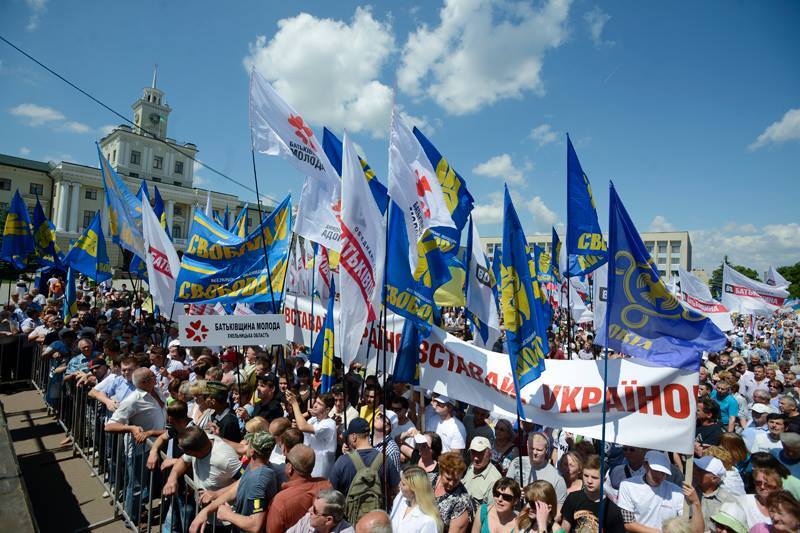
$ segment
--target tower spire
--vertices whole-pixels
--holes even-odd
[[[154,89],[156,88],[157,76],[158,65],[156,64],[155,63],[154,67],[151,87]]]

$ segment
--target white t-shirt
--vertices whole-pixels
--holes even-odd
[[[207,435],[212,442],[211,452],[203,458],[197,458],[184,454],[182,460],[192,465],[194,474],[193,479],[198,488],[208,490],[218,490],[228,486],[233,482],[241,467],[241,461],[235,450],[216,435]]]
[[[738,498],[737,501],[744,511],[747,523],[747,528],[751,530],[755,525],[763,523],[770,525],[772,524],[770,516],[761,513],[756,502],[754,494],[747,494]]]
[[[626,464],[616,466],[611,470],[606,478],[604,486],[605,492],[608,498],[615,503],[617,502],[619,489],[621,482],[625,480],[640,476],[645,474],[645,468],[644,463],[637,469],[635,469]]]
[[[396,533],[437,533],[437,528],[435,520],[426,514],[417,506],[410,511],[408,515],[405,514],[408,507],[407,500],[399,493],[394,500],[390,516],[391,521],[392,531]]]
[[[462,450],[466,449],[466,431],[462,422],[453,416],[447,420],[443,421],[438,415],[426,421],[426,431],[432,431],[438,433],[442,441],[442,452],[448,452],[453,449]]]
[[[681,490],[677,485],[665,480],[658,487],[653,487],[647,484],[643,476],[638,476],[621,482],[617,504],[620,508],[634,513],[636,522],[646,526],[660,530],[665,520],[681,515],[683,511],[684,496]]]
[[[312,472],[312,477],[323,477],[328,478],[334,461],[337,444],[337,434],[335,421],[330,418],[319,421],[314,417],[307,422],[313,426],[315,433],[304,433],[304,444],[310,447],[314,450],[316,458],[314,468]]]
[[[784,447],[782,443],[779,439],[776,443],[770,439],[768,432],[757,432],[750,451],[751,453],[762,452],[770,453],[774,450],[780,450]]]

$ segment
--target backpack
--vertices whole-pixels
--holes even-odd
[[[358,452],[354,451],[348,455],[356,469],[356,474],[351,482],[346,498],[344,513],[347,519],[351,524],[355,524],[362,516],[371,511],[383,508],[383,491],[380,476],[380,470],[383,459],[381,453],[376,456],[369,467],[365,465]]]

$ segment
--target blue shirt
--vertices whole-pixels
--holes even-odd
[[[114,400],[118,403],[121,403],[129,394],[135,390],[135,386],[120,375],[112,374],[99,383],[93,388],[96,390],[105,393],[110,399]]]
[[[723,426],[727,426],[729,419],[732,415],[735,419],[738,415],[739,409],[738,403],[732,394],[729,393],[724,399],[720,400],[717,397],[717,392],[715,389],[711,394],[711,398],[715,400],[720,407],[721,422]]]

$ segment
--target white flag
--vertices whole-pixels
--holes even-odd
[[[213,220],[213,211],[210,190],[208,190],[207,193],[207,198],[205,210],[205,215],[209,218]]]
[[[789,288],[790,282],[783,277],[773,266],[770,266],[765,274],[764,278],[766,284],[774,287],[785,288]]]
[[[680,296],[681,303],[685,306],[700,313],[709,318],[722,331],[729,331],[733,329],[730,313],[727,308],[720,303],[713,299],[709,287],[697,277],[679,266]]]
[[[592,272],[593,289],[592,300],[595,332],[602,331],[605,326],[606,313],[608,290],[608,284],[607,280],[608,274],[608,267],[606,262],[603,265]]]
[[[330,293],[330,286],[331,272],[329,263],[327,250],[322,246],[317,246],[315,271],[313,272],[315,287],[315,291],[319,296],[320,302],[325,302],[328,300]]]
[[[147,198],[142,196],[142,226],[149,289],[154,305],[159,307],[161,313],[166,316],[177,316],[183,314],[183,304],[175,304],[176,280],[180,267],[180,260],[173,245],[155,214]]]
[[[771,286],[751,279],[732,268],[727,264],[723,264],[722,304],[731,312],[742,314],[752,314],[767,315],[771,314],[782,306],[789,293],[783,288]]]
[[[493,281],[491,271],[488,267],[488,263],[481,247],[481,242],[477,227],[470,218],[470,236],[468,240],[471,244],[471,249],[466,252],[470,254],[466,301],[466,306],[468,314],[473,323],[479,322],[476,326],[477,333],[474,344],[491,349],[494,343],[501,335],[499,324],[498,309],[492,286]]]
[[[419,142],[397,112],[393,110],[389,152],[389,168],[388,185],[389,195],[403,212],[409,241],[409,260],[411,271],[415,271],[419,260],[418,242],[430,227],[455,227],[439,183],[436,173]]]
[[[374,199],[349,135],[345,132],[343,139],[341,227],[342,233],[339,263],[340,279],[341,325],[336,335],[345,369],[354,361],[367,322],[378,319],[381,301],[385,258],[385,221]]]

